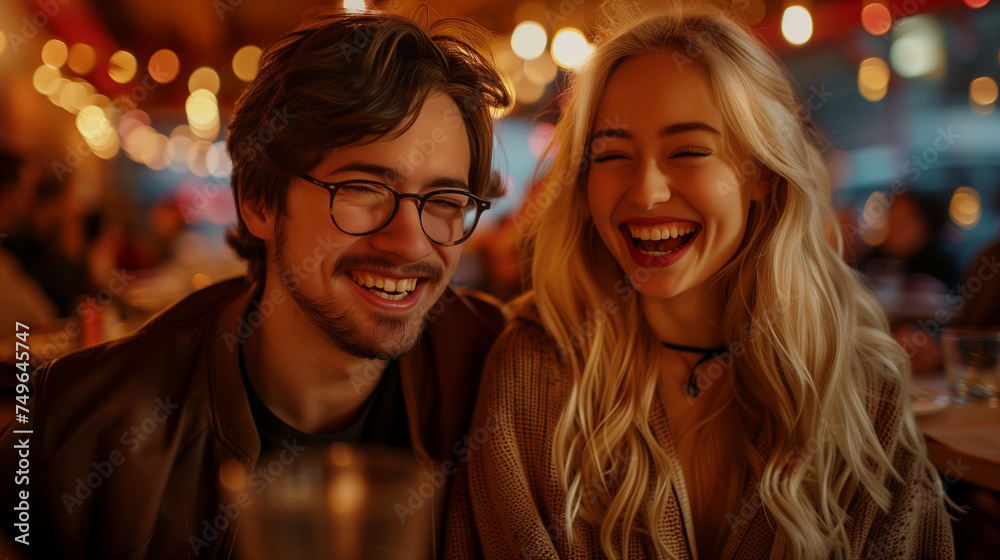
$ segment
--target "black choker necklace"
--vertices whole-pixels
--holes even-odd
[[[708,360],[727,353],[729,349],[725,345],[710,349],[697,347],[673,344],[662,340],[661,343],[664,347],[678,351],[685,352],[694,353],[703,355],[695,364],[692,369],[687,382],[684,386],[685,393],[690,397],[696,397],[700,395],[701,391],[698,385],[695,371],[699,365]]]

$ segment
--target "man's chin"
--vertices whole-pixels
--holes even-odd
[[[353,356],[366,359],[379,359],[388,360],[395,359],[411,350],[417,343],[423,328],[424,317],[413,317],[372,320],[367,328],[347,329],[337,328],[333,325],[318,325],[330,342],[345,352]]]

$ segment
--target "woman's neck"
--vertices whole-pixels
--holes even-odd
[[[692,290],[669,299],[656,299],[640,297],[640,305],[645,319],[658,339],[672,344],[710,349],[718,347],[724,344],[722,329],[722,323],[724,304],[720,290]]]

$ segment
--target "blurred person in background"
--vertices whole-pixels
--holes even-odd
[[[336,12],[309,18],[263,51],[258,73],[239,100],[228,128],[227,149],[233,161],[232,185],[240,216],[229,242],[248,264],[246,277],[211,285],[166,309],[133,334],[50,361],[31,377],[33,422],[12,427],[31,431],[31,555],[40,558],[230,558],[240,520],[209,532],[227,501],[218,488],[220,466],[234,464],[252,475],[263,455],[335,443],[392,445],[411,453],[428,474],[443,479],[426,498],[435,520],[419,550],[439,557],[448,480],[443,465],[452,464],[468,422],[485,353],[506,320],[495,299],[448,286],[466,241],[501,186],[491,167],[493,139],[492,109],[509,106],[512,98],[485,51],[486,37],[472,24],[445,20],[426,27],[392,14]],[[5,473],[15,471],[17,434],[3,434],[0,464]],[[3,487],[6,531],[16,537],[12,516],[16,486]]]
[[[86,261],[87,240],[84,235],[84,220],[74,202],[71,183],[58,181],[51,177],[43,176],[35,191],[25,217],[26,227],[18,234],[12,235],[9,241],[10,250],[16,254],[25,271],[36,279],[56,306],[60,317],[70,316],[77,297],[87,292],[90,286]]]
[[[530,230],[531,291],[511,304],[516,316],[489,353],[472,427],[493,425],[490,436],[459,473],[448,508],[447,558],[793,558],[953,558],[954,546],[943,490],[908,404],[909,360],[890,335],[884,311],[830,242],[834,215],[818,136],[783,66],[728,9],[692,2],[677,6],[614,2],[603,6],[612,23],[600,29],[591,58],[570,84],[571,94],[552,139],[556,156],[546,186],[551,197]]]
[[[11,251],[11,242],[24,235],[28,225],[27,217],[34,198],[35,183],[22,177],[23,160],[11,152],[0,150],[0,325],[10,328],[17,322],[39,329],[51,325],[59,315],[59,311],[38,280],[25,270],[20,261],[18,253]],[[11,332],[0,335],[0,339],[5,339]]]

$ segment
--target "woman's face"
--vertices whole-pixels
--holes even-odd
[[[629,58],[612,73],[599,104],[590,141],[590,161],[587,184],[588,203],[596,227],[603,241],[644,298],[669,299],[702,286],[736,254],[744,235],[751,197],[762,198],[766,193],[756,161],[733,138],[716,103],[707,76],[699,65],[670,51]]]

